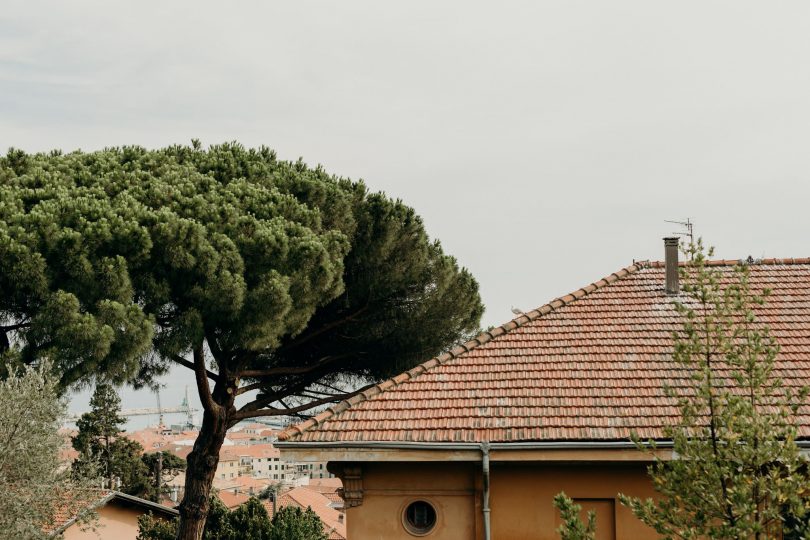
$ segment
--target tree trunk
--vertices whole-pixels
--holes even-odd
[[[210,493],[218,463],[220,450],[229,427],[229,415],[234,411],[233,402],[233,393],[227,393],[221,385],[217,384],[212,396],[218,407],[210,410],[205,407],[202,425],[192,451],[187,458],[187,462],[184,498],[179,507],[180,517],[177,540],[201,540],[210,504]]]

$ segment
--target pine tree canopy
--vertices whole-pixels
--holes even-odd
[[[176,146],[153,151],[137,147],[112,148],[90,153],[28,155],[13,149],[0,161],[0,351],[19,346],[25,364],[49,357],[66,386],[102,375],[111,382],[147,383],[174,362],[193,368],[187,354],[203,344],[212,381],[227,373],[262,390],[261,407],[302,390],[316,381],[329,382],[339,373],[375,380],[432,355],[477,328],[482,309],[475,280],[427,236],[422,222],[412,209],[379,193],[370,193],[364,184],[333,176],[299,162],[279,161],[273,151],[226,144],[202,150],[197,142],[191,147]]]
[[[210,503],[209,496],[220,448],[228,428],[247,418],[300,413],[348,398],[360,384],[384,377],[430,357],[477,328],[483,309],[474,278],[427,236],[422,222],[411,208],[380,193],[370,193],[363,183],[330,176],[323,169],[278,160],[272,151],[226,144],[203,150],[197,141],[190,147],[178,146],[152,151],[136,147],[114,148],[91,153],[29,155],[12,149],[0,162],[0,358],[17,358],[29,366],[47,358],[59,376],[63,388],[97,379],[113,383],[148,384],[174,363],[192,369],[204,412],[200,433],[189,456],[178,538],[200,540]]]

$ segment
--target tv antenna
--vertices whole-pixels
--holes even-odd
[[[681,226],[685,230],[673,232],[672,234],[677,236],[689,238],[690,245],[694,243],[693,225],[694,225],[690,218],[688,218],[684,221],[668,220],[663,220],[667,223],[675,224]]]

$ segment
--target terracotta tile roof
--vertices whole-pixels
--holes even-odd
[[[302,487],[319,493],[328,498],[334,507],[336,505],[342,508],[344,501],[339,492],[342,487],[342,481],[336,477],[335,478],[311,479],[307,485],[302,486]]]
[[[240,457],[263,458],[276,458],[280,457],[280,451],[271,444],[269,442],[264,444],[260,444],[245,446],[233,447],[228,450],[231,454],[237,455]]]
[[[259,438],[259,435],[253,433],[237,432],[229,432],[227,436],[230,440],[234,441],[238,441],[253,440]]]
[[[260,489],[268,486],[273,483],[271,479],[267,478],[260,478],[244,475],[233,479],[233,482],[237,489],[244,490],[252,487]]]
[[[310,489],[306,486],[301,486],[290,490],[278,496],[277,505],[279,509],[289,506],[297,507],[305,510],[310,507],[320,518],[324,525],[324,529],[330,540],[344,540],[346,536],[346,525],[345,518],[341,521],[342,512],[337,510],[330,506],[331,502],[329,498],[318,492]],[[272,518],[272,502],[268,500],[263,503]]]
[[[336,491],[332,492],[321,492],[322,495],[328,499],[333,507],[338,508],[342,508],[344,505],[344,500],[340,494]]]
[[[69,489],[61,493],[61,503],[55,512],[53,522],[43,529],[48,534],[55,537],[64,531],[78,520],[87,517],[88,513],[114,501],[120,504],[141,508],[144,513],[149,511],[172,517],[178,515],[178,511],[170,507],[137,497],[108,489]]]
[[[61,502],[55,510],[53,518],[53,522],[44,528],[46,533],[54,533],[65,529],[82,515],[106,502],[113,495],[113,490],[99,489],[68,490],[61,496]]]
[[[193,447],[188,445],[178,445],[171,443],[156,448],[152,451],[168,451],[174,455],[183,459],[187,459],[188,455],[193,449]]]
[[[470,442],[625,440],[633,430],[644,438],[663,438],[662,426],[672,421],[678,412],[663,391],[663,384],[678,385],[686,375],[671,362],[672,332],[681,326],[674,308],[675,298],[665,295],[663,263],[637,263],[517,318],[329,409],[302,424],[289,428],[278,437],[282,440],[335,442],[360,441]],[[751,265],[751,285],[756,290],[768,287],[773,291],[766,304],[756,311],[761,324],[767,324],[781,348],[776,374],[792,385],[810,384],[810,259],[766,259]],[[799,419],[801,437],[810,437],[810,411],[803,411]],[[735,261],[711,261],[730,278]]]
[[[239,493],[234,493],[230,491],[219,491],[217,494],[218,497],[227,508],[233,509],[245,503],[250,499],[250,495]]]
[[[240,424],[236,427],[241,430],[262,430],[267,429],[267,425],[262,423],[253,422],[245,424]]]
[[[219,454],[219,462],[239,461],[239,451],[236,449],[241,447],[230,446],[228,447],[221,447]]]
[[[123,436],[131,440],[140,443],[145,452],[153,452],[160,448],[170,444],[176,444],[180,441],[194,441],[197,437],[198,431],[185,431],[178,433],[166,434],[162,432],[160,426],[151,426],[143,429],[130,432],[124,432]]]
[[[329,478],[316,478],[310,479],[308,484],[305,487],[324,493],[325,492],[337,492],[342,486],[342,482],[340,478],[336,477]]]

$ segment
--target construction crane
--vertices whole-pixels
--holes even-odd
[[[163,424],[165,415],[172,414],[185,414],[189,426],[193,426],[193,414],[199,410],[191,407],[188,398],[188,387],[186,387],[185,395],[179,407],[162,407],[159,392],[155,391],[157,402],[157,408],[142,408],[124,409],[119,414],[126,417],[133,416],[158,415],[160,420],[160,424]],[[82,413],[68,415],[65,419],[66,422],[76,422],[80,417]]]
[[[163,411],[161,406],[160,393],[159,388],[156,387],[154,390],[156,396],[157,406],[157,411],[159,416],[159,420],[158,425],[163,427],[164,423],[164,418]]]
[[[194,428],[194,423],[193,412],[197,410],[190,407],[188,395],[188,385],[186,385],[185,390],[185,394],[182,402],[181,403],[181,408],[186,407],[187,419],[186,423],[188,428]]]

